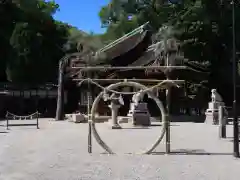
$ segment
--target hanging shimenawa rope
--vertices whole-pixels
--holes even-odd
[[[85,79],[78,83],[79,87],[82,83],[87,82],[89,82],[95,85],[101,89],[105,92],[109,92],[117,94],[126,95],[133,95],[141,92],[142,93],[150,92],[151,91],[155,89],[156,88],[158,88],[165,84],[171,85],[170,84],[174,86],[179,87],[174,81],[175,80],[164,80],[161,82],[151,87],[146,89],[133,92],[122,92],[114,90],[110,90],[102,86],[98,83],[94,81],[91,79]],[[132,81],[127,81],[127,80],[125,81],[130,82]],[[133,81],[135,80],[131,80]]]

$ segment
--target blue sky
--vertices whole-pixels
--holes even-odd
[[[104,31],[105,30],[101,28],[101,25],[100,20],[98,16],[98,12],[100,11],[101,7],[108,4],[109,0],[55,0],[56,3],[60,5],[60,11],[55,14],[54,16],[56,20],[60,20],[64,22],[68,23],[86,32],[103,33]]]

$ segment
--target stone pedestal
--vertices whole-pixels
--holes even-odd
[[[87,118],[85,118],[85,116],[83,114],[79,113],[75,114],[67,114],[65,115],[67,119],[71,122],[78,123],[82,123],[87,122]]]
[[[150,114],[147,107],[147,103],[138,103],[138,105],[136,105],[133,103],[130,104],[130,109],[128,115],[129,116],[133,119],[132,120],[133,125],[151,126],[149,125],[151,125]]]
[[[129,121],[129,117],[118,117],[118,122],[119,124],[124,123],[128,123]]]
[[[111,110],[112,115],[110,121],[112,128],[113,129],[121,129],[121,127],[118,123],[118,111],[121,106],[113,103],[113,101],[109,106],[109,107]]]
[[[208,108],[205,113],[206,116],[205,123],[209,124],[213,124],[215,125],[219,124],[218,116],[219,108],[220,104],[222,106],[224,106],[224,103],[222,102],[209,102],[208,107]]]
[[[86,120],[83,114],[77,113],[79,114],[72,114],[72,118],[74,123],[79,123],[87,121]]]

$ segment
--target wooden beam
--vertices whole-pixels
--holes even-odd
[[[171,69],[186,69],[189,67],[185,66],[113,66],[115,67],[107,66],[93,66],[95,67],[89,66],[77,66],[75,67],[70,67],[73,69],[81,69],[82,71],[99,70],[140,70],[153,69],[157,70],[156,69],[160,70]]]
[[[6,95],[11,94],[7,91],[0,91],[0,94]]]
[[[92,81],[99,82],[117,82],[126,81],[130,82],[128,81],[139,82],[154,83],[159,83],[164,81],[166,80],[150,79],[91,79]],[[183,84],[181,83],[185,83],[185,80],[170,80],[176,83]],[[73,81],[83,81],[85,80],[85,82],[89,81],[87,79],[73,79]]]

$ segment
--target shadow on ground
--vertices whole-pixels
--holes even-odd
[[[161,124],[151,124],[150,127],[153,126],[151,127],[162,126],[162,124]],[[170,126],[179,126],[181,125],[174,124],[170,124]]]
[[[149,129],[149,127],[123,127],[120,129]]]
[[[232,137],[231,140],[228,140],[233,143],[234,141]],[[238,142],[240,142],[240,139],[238,139]],[[230,139],[230,138],[229,137],[229,139]]]
[[[232,153],[228,153],[214,152],[206,152],[205,150],[201,149],[179,149],[171,151],[169,155],[232,155]],[[163,155],[167,153],[164,152],[155,152],[151,153],[151,155]]]
[[[228,141],[233,143],[234,142],[234,138],[231,136],[230,137],[222,138],[222,140],[227,139],[225,140],[229,140]],[[239,143],[240,141],[240,135],[238,141]]]
[[[204,115],[171,115],[171,122],[187,122],[200,123],[204,123],[205,121],[206,116]]]
[[[215,152],[206,152],[205,150],[197,149],[177,149],[179,150],[174,150],[168,154],[167,155],[192,155],[209,156],[213,156],[215,155],[220,156],[231,156],[232,154],[233,153]],[[164,152],[154,152],[150,154],[145,154],[148,155],[165,155],[167,154]],[[131,155],[135,153],[133,153],[124,153],[122,154]],[[99,153],[102,154],[110,154],[106,152],[102,152],[104,153]],[[117,154],[112,154],[115,155]]]
[[[123,127],[120,129],[151,129],[151,127],[158,127],[159,125],[159,127],[164,125],[160,124],[152,124],[149,126],[142,126],[128,127]],[[181,125],[171,124],[169,125],[172,126],[179,126]]]

